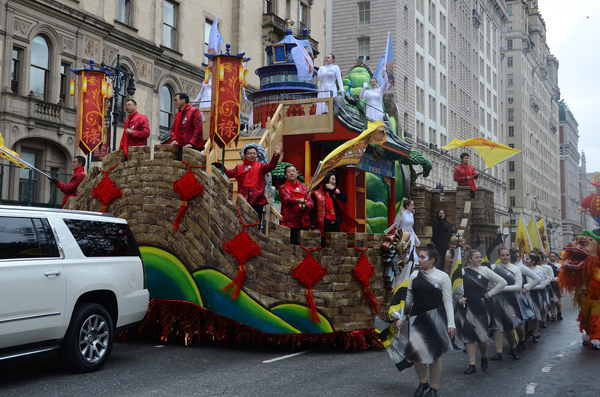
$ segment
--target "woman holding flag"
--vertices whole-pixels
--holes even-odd
[[[420,270],[412,273],[409,280],[405,306],[410,310],[408,342],[405,351],[406,360],[413,362],[420,384],[413,396],[417,397],[426,396],[437,396],[438,387],[442,370],[442,362],[441,355],[452,348],[451,340],[454,336],[455,331],[454,316],[452,304],[452,288],[449,276],[444,272],[437,269],[435,265],[440,259],[437,251],[432,248],[425,248],[418,254]],[[404,322],[398,319],[396,325],[400,330]],[[427,369],[429,365],[430,385],[427,381]],[[429,393],[425,393],[429,388]]]
[[[367,90],[368,85],[365,81],[362,92],[360,94],[360,99],[366,99],[366,116],[374,121],[383,120],[384,114],[382,105],[383,101],[383,95],[387,88],[388,82],[387,72],[383,69],[382,75],[384,79],[384,82],[380,88],[375,77],[371,78],[369,83],[371,88]]]
[[[318,95],[318,98],[324,98],[331,97],[330,91],[333,92],[333,96],[337,95],[338,91],[343,91],[343,84],[340,70],[338,66],[334,64],[335,60],[335,56],[331,53],[325,54],[325,65],[319,68],[318,73],[318,79],[320,83]],[[316,104],[316,115],[325,114],[329,112],[327,105],[323,101]]]

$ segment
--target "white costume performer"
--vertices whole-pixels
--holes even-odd
[[[194,101],[195,103],[199,103],[199,108],[210,108],[211,106],[212,74],[207,84],[203,83],[200,92]],[[205,117],[203,113],[202,114],[203,122],[206,122]]]
[[[319,67],[318,76],[320,83],[318,98],[326,98],[331,96],[329,91],[332,91],[334,97],[336,96],[338,91],[343,89],[343,84],[339,67],[334,64],[330,64]],[[316,105],[316,115],[328,113],[327,103],[321,102]],[[336,82],[339,87],[338,89],[336,86]]]
[[[418,259],[417,248],[420,244],[420,241],[417,236],[413,228],[414,224],[414,215],[412,212],[405,210],[402,205],[398,214],[394,221],[393,225],[384,231],[384,233],[390,233],[394,228],[403,230],[402,232],[410,232],[411,250],[413,254],[414,263],[418,263]]]
[[[377,88],[372,88],[367,90],[368,83],[364,83],[362,92],[360,94],[360,99],[366,98],[366,116],[371,119],[375,121],[379,120],[383,120],[384,114],[382,105],[383,99],[383,95],[388,85],[388,81],[387,74],[383,72],[384,83],[381,87]]]

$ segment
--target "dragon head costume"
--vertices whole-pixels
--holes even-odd
[[[574,241],[564,247],[565,252],[564,261],[558,277],[558,284],[565,293],[573,293],[573,300],[580,308],[578,319],[581,332],[586,332],[583,336],[584,344],[590,344],[595,349],[600,350],[600,234],[600,230],[584,230]]]

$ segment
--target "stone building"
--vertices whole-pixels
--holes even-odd
[[[514,156],[508,163],[508,205],[516,215],[520,212],[528,216],[545,217],[546,223],[558,224],[561,219],[560,188],[559,137],[558,131],[560,91],[558,87],[558,60],[551,54],[546,42],[546,27],[536,1],[505,1],[509,20],[506,26],[506,48],[507,118],[508,134],[507,141],[510,146],[523,151],[522,155]]]
[[[447,189],[456,187],[453,177],[453,170],[459,163],[458,157],[462,151],[456,148],[449,154],[438,149],[454,139],[481,137],[504,143],[506,139],[505,72],[506,63],[502,51],[507,14],[503,1],[493,0],[482,1],[466,0],[383,0],[361,1],[350,4],[344,0],[332,0],[331,49],[343,74],[348,72],[360,57],[374,70],[386,44],[388,30],[391,34],[394,47],[395,87],[387,92],[394,95],[398,110],[397,119],[408,140],[433,163],[433,171],[428,179],[419,178],[418,183],[433,189],[439,182]],[[507,217],[506,164],[502,163],[483,173],[477,185],[494,192],[495,221],[500,226]],[[478,155],[472,152],[471,161],[480,171],[486,168]]]
[[[586,215],[582,215],[578,209],[582,198],[579,179],[579,168],[580,156],[578,150],[578,124],[572,112],[568,107],[564,100],[559,101],[559,129],[560,143],[561,187],[562,232],[561,237],[565,237],[556,246],[560,249],[565,244],[569,242],[573,233],[578,234],[582,231],[583,225],[582,218]]]
[[[232,0],[215,2],[190,0],[89,0],[83,1],[61,0],[1,0],[0,4],[1,78],[0,129],[8,147],[16,151],[39,169],[60,173],[60,180],[69,180],[71,158],[77,154],[75,147],[75,126],[76,118],[75,97],[69,96],[69,81],[75,77],[69,68],[83,68],[93,58],[98,66],[102,61],[114,67],[118,53],[123,69],[135,75],[136,92],[132,97],[138,102],[138,110],[149,117],[151,132],[149,147],[159,143],[159,132],[166,133],[170,129],[175,111],[173,100],[175,93],[187,92],[193,100],[198,93],[204,76],[207,60],[204,56],[212,23],[217,15],[219,30],[226,43],[231,43],[232,53],[244,52],[252,59],[249,63],[249,92],[255,91],[260,83],[253,70],[265,64],[264,46],[278,42],[285,34],[285,19],[292,19],[296,33],[306,28],[312,31],[311,43],[317,56],[320,42],[324,42],[325,2],[309,0]],[[3,160],[0,200],[26,202],[29,195],[32,203],[51,204],[62,200],[44,177],[29,172],[10,169]],[[116,145],[120,141],[125,113],[120,116]],[[118,101],[122,110],[128,93],[122,91]]]

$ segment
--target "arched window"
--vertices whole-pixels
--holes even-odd
[[[37,36],[32,40],[31,53],[30,82],[30,91],[32,91],[35,98],[43,100],[47,100],[48,91],[49,69],[49,47],[47,41],[41,36]]]
[[[169,138],[169,134],[173,121],[174,108],[173,99],[174,98],[172,90],[166,85],[161,88],[160,93],[160,103],[159,126],[159,130],[161,142],[166,142]]]

